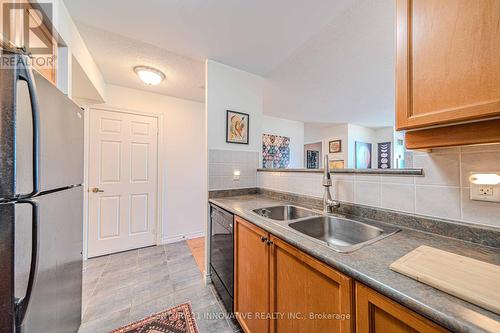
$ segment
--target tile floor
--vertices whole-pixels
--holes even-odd
[[[84,262],[83,277],[83,317],[79,333],[92,333],[107,332],[111,330],[190,300],[200,333],[211,332],[223,333],[228,332],[238,332],[239,328],[231,320],[227,320],[226,312],[221,305],[212,286],[205,286],[204,280],[187,244],[183,242],[135,250],[88,260]]]

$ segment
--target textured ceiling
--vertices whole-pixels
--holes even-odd
[[[395,9],[393,0],[272,0],[235,1],[231,0],[144,0],[140,2],[133,0],[108,1],[96,0],[64,0],[78,26],[107,82],[199,101],[204,101],[204,60],[208,58],[266,77],[264,114],[307,122],[338,123],[348,122],[371,127],[391,126],[394,122]],[[142,84],[131,70],[135,65],[151,65],[165,72],[169,79],[157,87],[149,87]]]
[[[158,0],[64,0],[73,18],[82,23],[160,47],[175,53],[202,60],[209,58],[260,75],[265,75],[285,59],[288,55],[321,29],[336,13],[341,12],[351,4],[353,0],[243,0],[170,0],[166,1]]]
[[[393,0],[363,1],[352,1],[353,5],[349,10],[339,15],[277,67],[267,76],[264,103],[265,113],[274,116],[307,122],[350,123],[371,127],[394,126],[395,92],[395,9]]]
[[[205,97],[204,83],[205,79],[205,68],[204,61],[196,60],[176,54],[149,44],[108,32],[77,22],[79,30],[93,57],[101,71],[107,83],[139,89],[191,100],[203,102]],[[140,80],[132,69],[139,65],[151,66],[160,70],[165,73],[167,78],[160,84],[156,86],[147,86]]]

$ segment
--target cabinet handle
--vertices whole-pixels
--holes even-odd
[[[269,240],[267,238],[262,236],[261,239],[261,241],[265,243],[266,242]]]
[[[271,246],[273,243],[273,241],[269,240],[267,240],[267,245]]]

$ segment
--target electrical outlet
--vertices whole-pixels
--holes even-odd
[[[485,185],[471,184],[470,191],[470,200],[481,201],[496,202],[500,202],[500,185]]]
[[[480,186],[478,191],[480,195],[489,196],[493,196],[493,186]]]

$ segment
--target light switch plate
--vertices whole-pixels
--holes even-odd
[[[495,202],[500,202],[500,185],[483,185],[471,184],[470,191],[470,200],[480,201]]]

